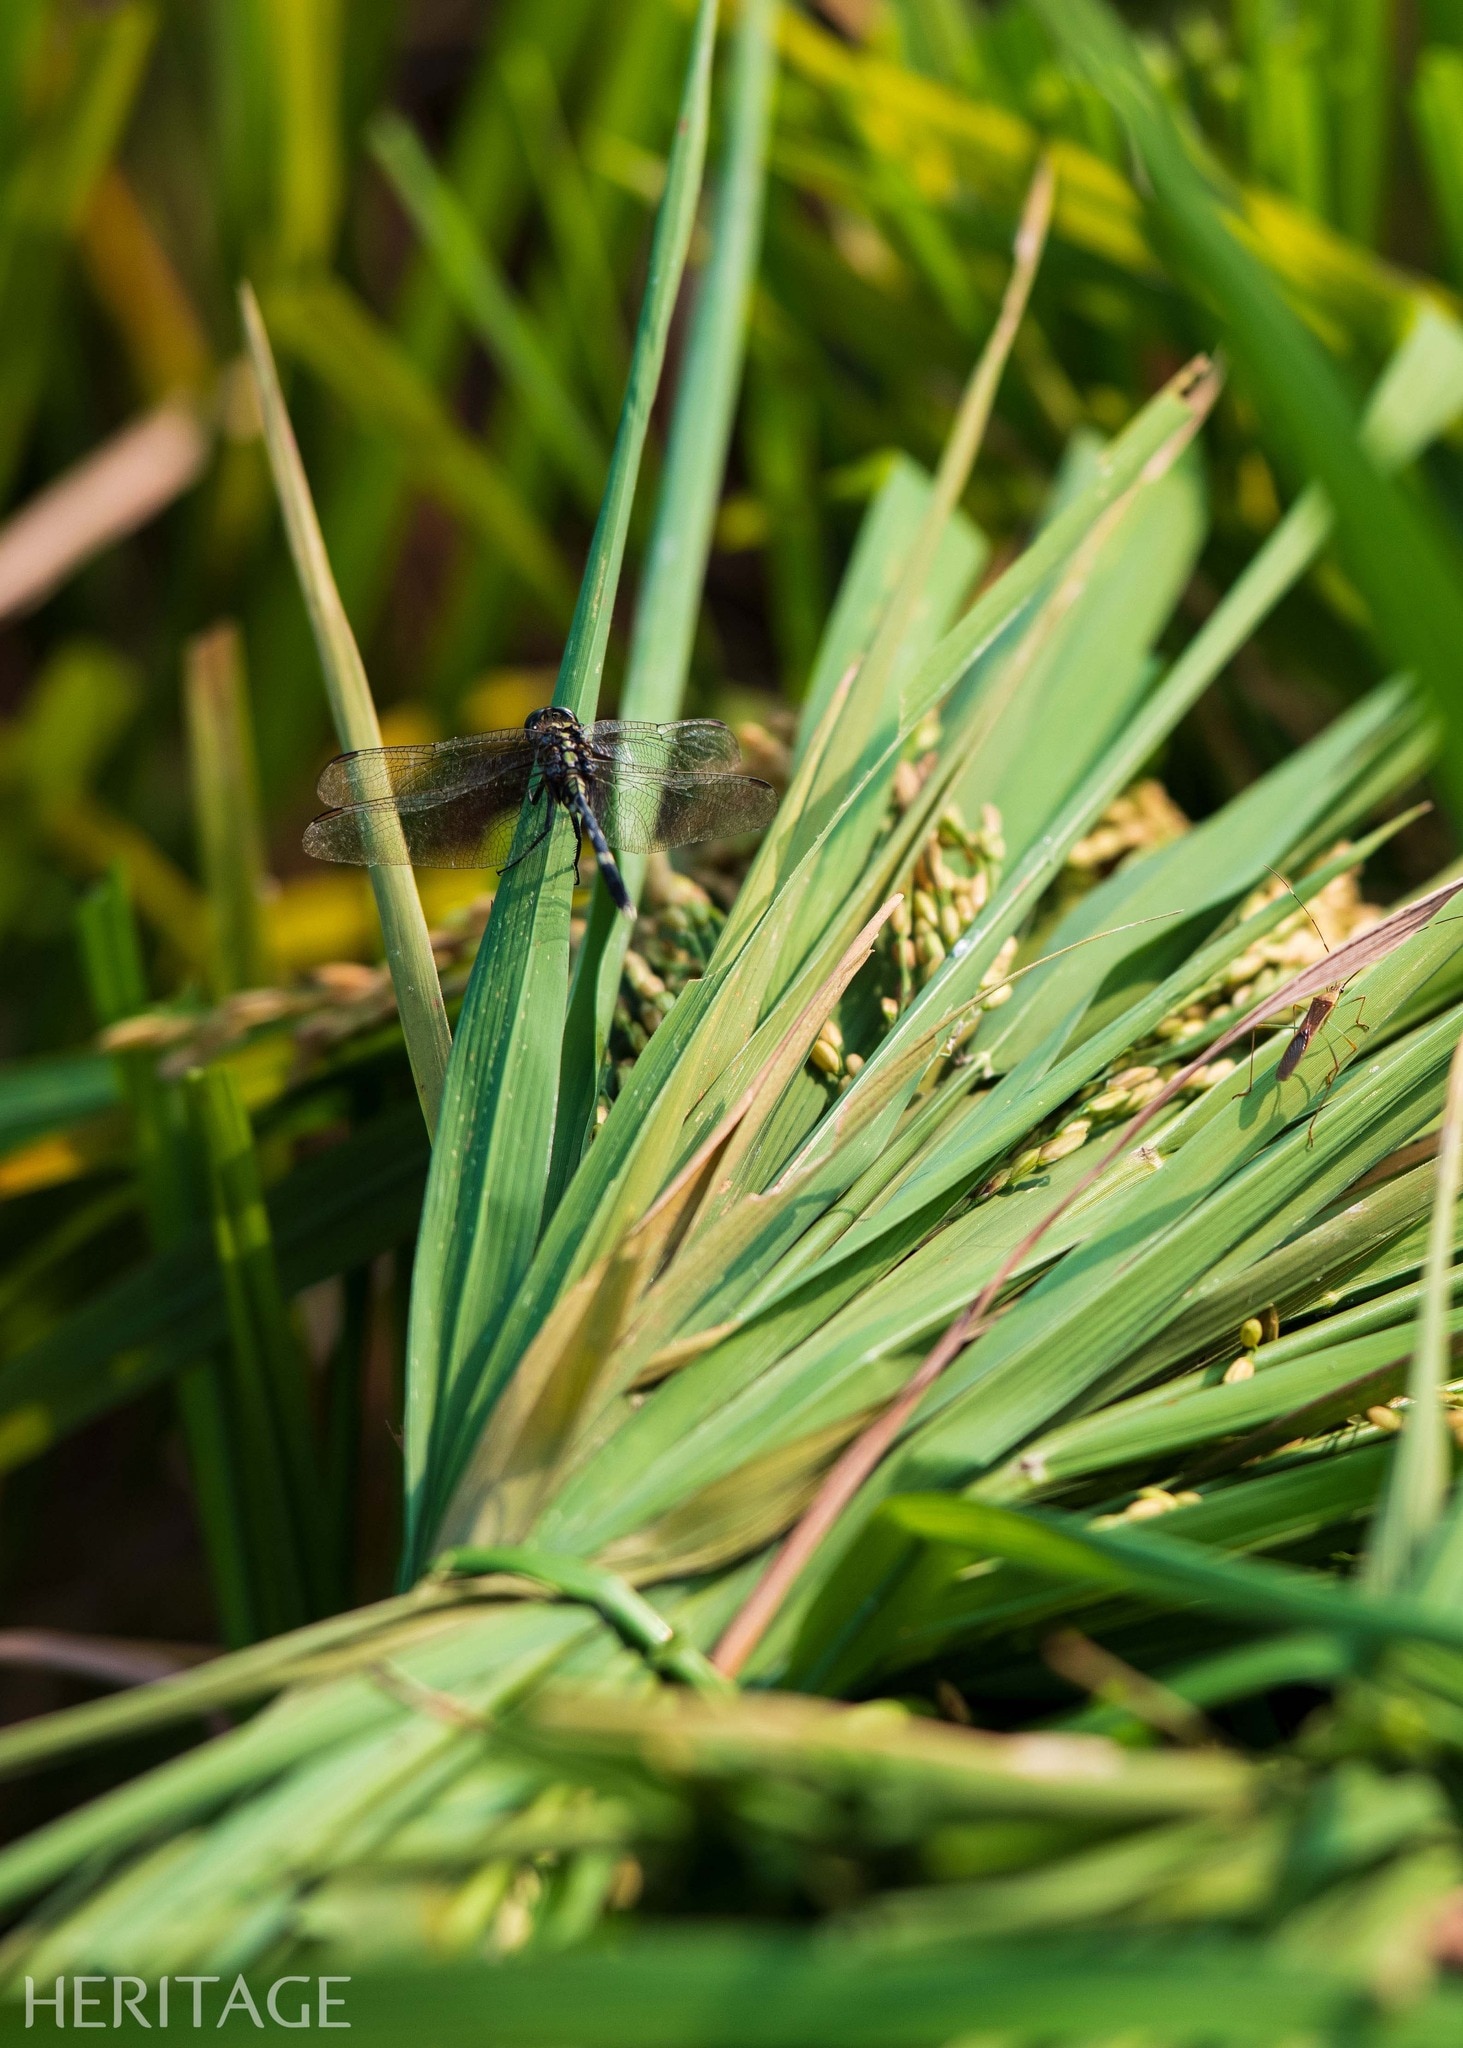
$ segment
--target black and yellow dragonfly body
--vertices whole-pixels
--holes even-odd
[[[523,806],[542,811],[542,826],[522,851],[540,843],[561,811],[592,849],[611,898],[627,916],[635,912],[614,854],[668,849],[707,839],[735,837],[768,824],[777,805],[771,785],[741,772],[737,742],[726,726],[715,720],[687,720],[661,724],[607,720],[584,725],[571,712],[553,706],[531,712],[523,727],[422,744],[370,749],[337,757],[326,766],[316,789],[331,808],[307,827],[303,847],[317,859],[365,865],[502,868],[508,865]]]

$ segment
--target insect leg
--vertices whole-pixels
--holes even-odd
[[[554,807],[551,800],[547,806],[545,820],[542,828],[521,853],[514,856],[497,871],[500,875],[507,872],[541,844],[551,831],[554,819]],[[530,806],[536,806],[547,793],[546,785],[540,784],[539,789],[529,797]]]
[[[1328,1094],[1339,1078],[1343,1069],[1333,1040],[1326,1046],[1332,1058],[1332,1067],[1321,1087],[1320,1098],[1308,1124],[1307,1149],[1313,1148],[1315,1125]],[[1349,1038],[1344,1040],[1354,1053],[1357,1048]]]
[[[1250,1035],[1249,1062],[1249,1073],[1248,1084],[1235,1099],[1244,1099],[1252,1093],[1255,1086],[1254,1065],[1256,1038],[1256,1032],[1252,1031]]]
[[[1359,996],[1351,999],[1357,1006],[1356,1014],[1350,1027],[1352,1031],[1368,1032],[1370,1028],[1363,1020],[1362,1016],[1367,998],[1364,993]]]

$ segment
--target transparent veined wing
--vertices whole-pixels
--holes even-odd
[[[722,773],[684,774],[648,774],[622,762],[595,768],[586,779],[586,799],[612,850],[646,852],[672,848],[704,840],[736,837],[768,825],[776,809],[777,797],[770,784],[748,776]]]
[[[317,859],[361,865],[436,868],[499,868],[509,857],[521,808],[525,778],[515,763],[506,763],[496,776],[481,777],[474,786],[444,795],[414,795],[350,804],[315,819],[304,833],[304,850]]]
[[[496,779],[510,766],[521,776],[520,797],[526,787],[534,759],[533,747],[521,727],[426,743],[367,749],[337,756],[326,765],[317,784],[318,799],[332,807],[413,797],[452,796]]]
[[[720,721],[703,719],[658,723],[605,720],[586,728],[586,739],[593,757],[613,760],[659,775],[693,775],[701,772],[734,771],[740,766],[740,753],[734,734]]]

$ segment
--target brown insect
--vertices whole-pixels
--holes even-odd
[[[1359,966],[1344,979],[1337,979],[1311,995],[1306,1010],[1297,1024],[1276,1068],[1277,1083],[1283,1083],[1292,1077],[1319,1032],[1336,1009],[1351,981],[1362,970]],[[1271,867],[1270,872],[1280,881],[1307,918],[1330,958],[1331,949],[1313,915],[1286,878]],[[1332,1086],[1341,1073],[1341,1062],[1333,1045],[1331,1071],[1323,1085],[1323,1093]],[[1364,1033],[1369,1028],[1361,1019],[1366,997],[1360,997],[1351,1030]],[[1251,1033],[1250,1082],[1246,1094],[1253,1089],[1254,1033]],[[1347,1033],[1341,1033],[1344,1041],[1353,1054],[1357,1051],[1356,1040]],[[1315,1117],[1310,1123],[1313,1138]]]
[[[1281,1082],[1288,1080],[1297,1068],[1317,1033],[1336,1007],[1347,984],[1341,984],[1313,996],[1304,1015],[1297,1025],[1277,1067],[1277,1079]],[[1361,1020],[1360,1007],[1351,1029],[1364,1032],[1369,1028]],[[1330,1085],[1340,1075],[1339,1057],[1326,1085]],[[1346,1042],[1354,1054],[1356,1049],[1354,1041],[1347,1036]],[[1363,997],[1358,999],[1359,1005],[1365,1005]]]

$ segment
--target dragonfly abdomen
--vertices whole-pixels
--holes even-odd
[[[566,806],[591,845],[608,892],[618,909],[628,916],[635,916],[635,908],[603,831],[585,797],[577,776],[572,774],[566,777]]]

